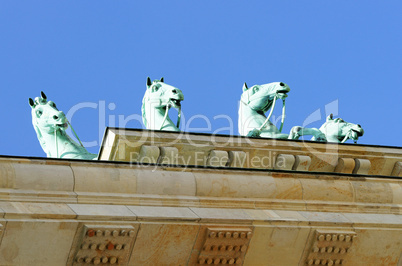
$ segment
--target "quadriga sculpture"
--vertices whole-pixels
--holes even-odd
[[[244,83],[239,110],[239,119],[238,123],[240,136],[262,137],[279,138],[281,139],[288,138],[288,134],[282,134],[281,132],[284,120],[285,100],[290,89],[285,83],[279,82],[272,83],[261,85],[255,85],[249,88],[246,83]],[[282,125],[279,131],[275,125],[273,125],[269,119],[273,110],[277,99],[283,99]],[[268,117],[264,115],[271,107],[271,111]]]
[[[147,79],[147,89],[143,98],[142,105],[142,116],[144,124],[147,129],[157,130],[174,131],[180,131],[179,129],[181,113],[181,102],[184,98],[182,91],[172,86],[165,83],[163,77],[159,80],[151,81],[149,77]],[[171,107],[178,108],[178,115],[177,124],[175,125],[169,117],[168,112]]]
[[[84,147],[79,145],[68,136],[65,132],[69,125],[71,126],[67,119],[64,113],[58,110],[54,102],[48,101],[46,95],[41,91],[41,97],[36,97],[35,100],[29,97],[29,104],[32,109],[32,122],[42,148],[47,155],[47,157],[60,158],[83,159],[90,160],[95,159],[97,155],[88,152]],[[71,128],[75,135],[75,132],[72,127]]]
[[[343,143],[349,139],[351,139],[356,143],[359,137],[363,136],[364,132],[363,128],[358,124],[349,123],[340,118],[333,119],[333,114],[330,114],[327,118],[326,122],[318,129],[316,128],[305,128],[298,126],[293,127],[290,132],[289,139],[299,139],[300,136],[307,135],[313,135],[312,140],[324,142],[330,142]]]

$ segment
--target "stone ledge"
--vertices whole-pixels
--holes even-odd
[[[52,204],[9,202],[0,206],[5,218],[0,219],[0,262],[9,265],[78,265],[87,261],[91,263],[101,260],[113,262],[119,260],[121,265],[163,264],[182,265],[194,265],[194,260],[213,258],[216,262],[216,251],[241,250],[242,265],[253,265],[268,261],[280,265],[297,264],[307,258],[306,252],[310,251],[309,259],[316,254],[313,247],[319,244],[325,248],[348,247],[344,257],[335,254],[344,254],[343,250],[333,252],[332,257],[341,258],[344,264],[356,265],[362,262],[367,265],[380,265],[385,258],[395,260],[399,259],[400,247],[399,242],[402,235],[402,215],[355,213],[343,213],[312,211],[298,211],[263,209],[252,209],[168,207],[134,206],[117,205]],[[229,259],[239,260],[239,253],[225,252]],[[323,258],[331,255],[327,253],[317,253]],[[318,231],[318,237],[311,239]],[[334,242],[327,243],[332,237]],[[216,236],[209,235],[214,231]],[[369,255],[378,252],[374,257]]]
[[[284,223],[298,225],[317,225],[321,226],[335,224],[339,226],[354,226],[398,228],[402,228],[402,215],[388,214],[360,213],[362,212],[348,213],[326,212],[309,210],[299,211],[267,209],[221,208],[179,207],[132,206],[124,205],[73,204],[30,203],[12,202],[0,202],[0,208],[4,221],[23,220],[30,220],[35,221],[35,219],[46,220],[81,220],[146,222],[163,221],[173,221],[186,223],[190,222],[197,223],[215,223],[252,224],[256,223],[260,224],[264,223],[271,224]]]
[[[47,164],[53,160],[45,159],[37,159],[33,161],[25,161],[18,158],[3,158],[0,163],[0,171],[7,171],[23,164],[26,173],[32,170],[44,172],[48,185],[44,182],[37,188],[41,190],[26,190],[25,179],[28,184],[30,179],[30,174],[7,175],[7,181],[0,190],[0,199],[8,201],[68,203],[134,205],[190,207],[210,207],[255,208],[256,204],[262,204],[277,209],[307,210],[305,209],[333,211],[339,206],[343,206],[340,211],[353,212],[357,211],[385,213],[400,213],[402,206],[402,179],[379,177],[363,177],[350,174],[316,173],[308,173],[289,171],[233,169],[221,168],[217,169],[209,168],[179,168],[151,165],[143,166],[124,164],[114,164],[99,162],[71,161],[62,161],[64,164]],[[52,176],[53,171],[58,172],[59,166],[61,182]],[[73,186],[63,181],[72,178]],[[13,188],[8,187],[13,182]],[[18,182],[13,181],[18,178]]]
[[[6,265],[80,265],[85,263],[112,262],[119,261],[119,265],[194,265],[198,259],[214,262],[221,255],[232,262],[237,261],[241,257],[240,265],[259,265],[263,263],[271,263],[275,265],[303,265],[314,256],[319,257],[321,261],[339,258],[345,265],[382,265],[384,261],[389,261],[388,265],[396,265],[400,256],[401,218],[390,215],[378,215],[356,214],[345,216],[339,214],[329,213],[259,210],[243,210],[242,217],[239,223],[231,216],[236,210],[210,210],[206,212],[200,209],[195,210],[205,218],[194,222],[186,220],[187,214],[183,218],[164,222],[159,220],[160,216],[152,210],[143,209],[149,219],[138,221],[119,221],[111,219],[100,220],[60,219],[48,220],[44,219],[0,220],[0,261]],[[318,253],[314,250],[317,246],[321,247]],[[163,212],[172,210],[159,209]],[[183,210],[178,210],[181,215]]]
[[[134,162],[139,161],[131,154],[140,154],[142,145],[153,146],[155,150],[159,148],[168,147],[177,148],[179,160],[177,160],[178,165],[195,165],[204,166],[208,165],[211,152],[218,151],[223,154],[218,158],[227,157],[222,152],[230,156],[239,151],[243,153],[241,157],[244,163],[228,163],[227,167],[234,167],[240,165],[245,168],[258,169],[293,169],[289,164],[295,165],[293,170],[324,172],[333,172],[337,166],[336,172],[390,176],[399,176],[402,168],[399,166],[394,169],[395,164],[402,161],[402,149],[398,147],[346,144],[326,143],[292,140],[283,140],[264,138],[250,138],[238,136],[217,135],[179,132],[153,131],[147,130],[131,129],[107,128],[99,158],[103,160]],[[308,156],[299,158],[309,167],[301,166],[296,165],[291,157],[296,158],[299,156]],[[286,159],[283,165],[278,165],[276,158],[280,155]],[[306,161],[309,156],[311,161]]]

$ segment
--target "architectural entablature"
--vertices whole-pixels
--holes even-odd
[[[99,156],[99,160],[122,161],[136,163],[151,163],[174,166],[206,166],[251,169],[269,169],[335,173],[346,173],[360,175],[402,176],[402,149],[398,147],[386,147],[382,146],[332,143],[325,143],[297,140],[284,140],[264,138],[252,138],[239,136],[178,132],[155,131],[136,129],[107,128]]]

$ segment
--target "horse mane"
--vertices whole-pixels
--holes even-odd
[[[44,101],[35,101],[35,104],[33,108],[31,113],[32,119],[32,123],[38,139],[43,150],[46,150],[46,143],[43,138],[43,136],[41,132],[39,127],[37,125],[37,120],[36,116],[35,111],[36,106],[40,104],[43,105],[47,103],[47,102],[46,98]]]
[[[149,97],[149,90],[148,90],[150,86],[147,85],[147,89],[144,95],[142,102],[141,112],[142,114],[142,119],[145,127],[147,127],[147,123],[146,114],[145,105],[146,101]],[[152,81],[152,84],[159,82],[164,82],[163,78],[159,79],[154,79],[156,80]]]
[[[322,131],[321,129],[325,129],[330,123],[334,123],[336,119],[339,119],[337,118],[334,119],[326,120],[324,124],[322,124],[322,126],[318,129]],[[351,124],[345,121],[344,122],[349,124]]]
[[[326,121],[324,124],[323,123],[319,129],[321,131],[323,131],[329,123],[329,121]]]

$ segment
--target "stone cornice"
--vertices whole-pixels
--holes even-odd
[[[124,265],[190,265],[213,264],[260,265],[396,265],[401,262],[400,249],[402,218],[402,148],[392,147],[331,144],[195,134],[108,129],[100,155],[102,160],[91,161],[24,157],[0,156],[0,265],[82,265],[106,263]]]
[[[390,176],[402,177],[402,148],[398,147],[346,144],[322,143],[307,141],[284,140],[253,138],[234,136],[156,131],[129,129],[107,128],[99,157],[102,160],[114,161],[163,163],[171,165],[182,166],[196,165],[201,166],[218,166],[232,168],[292,170],[314,172],[343,173]]]
[[[178,167],[95,161],[86,161],[39,158],[1,157],[0,162],[1,183],[0,199],[7,201],[49,202],[56,203],[118,204],[151,206],[204,207],[230,208],[305,210],[340,212],[386,213],[400,214],[402,205],[402,179],[338,173],[325,173],[294,171],[199,167]]]

